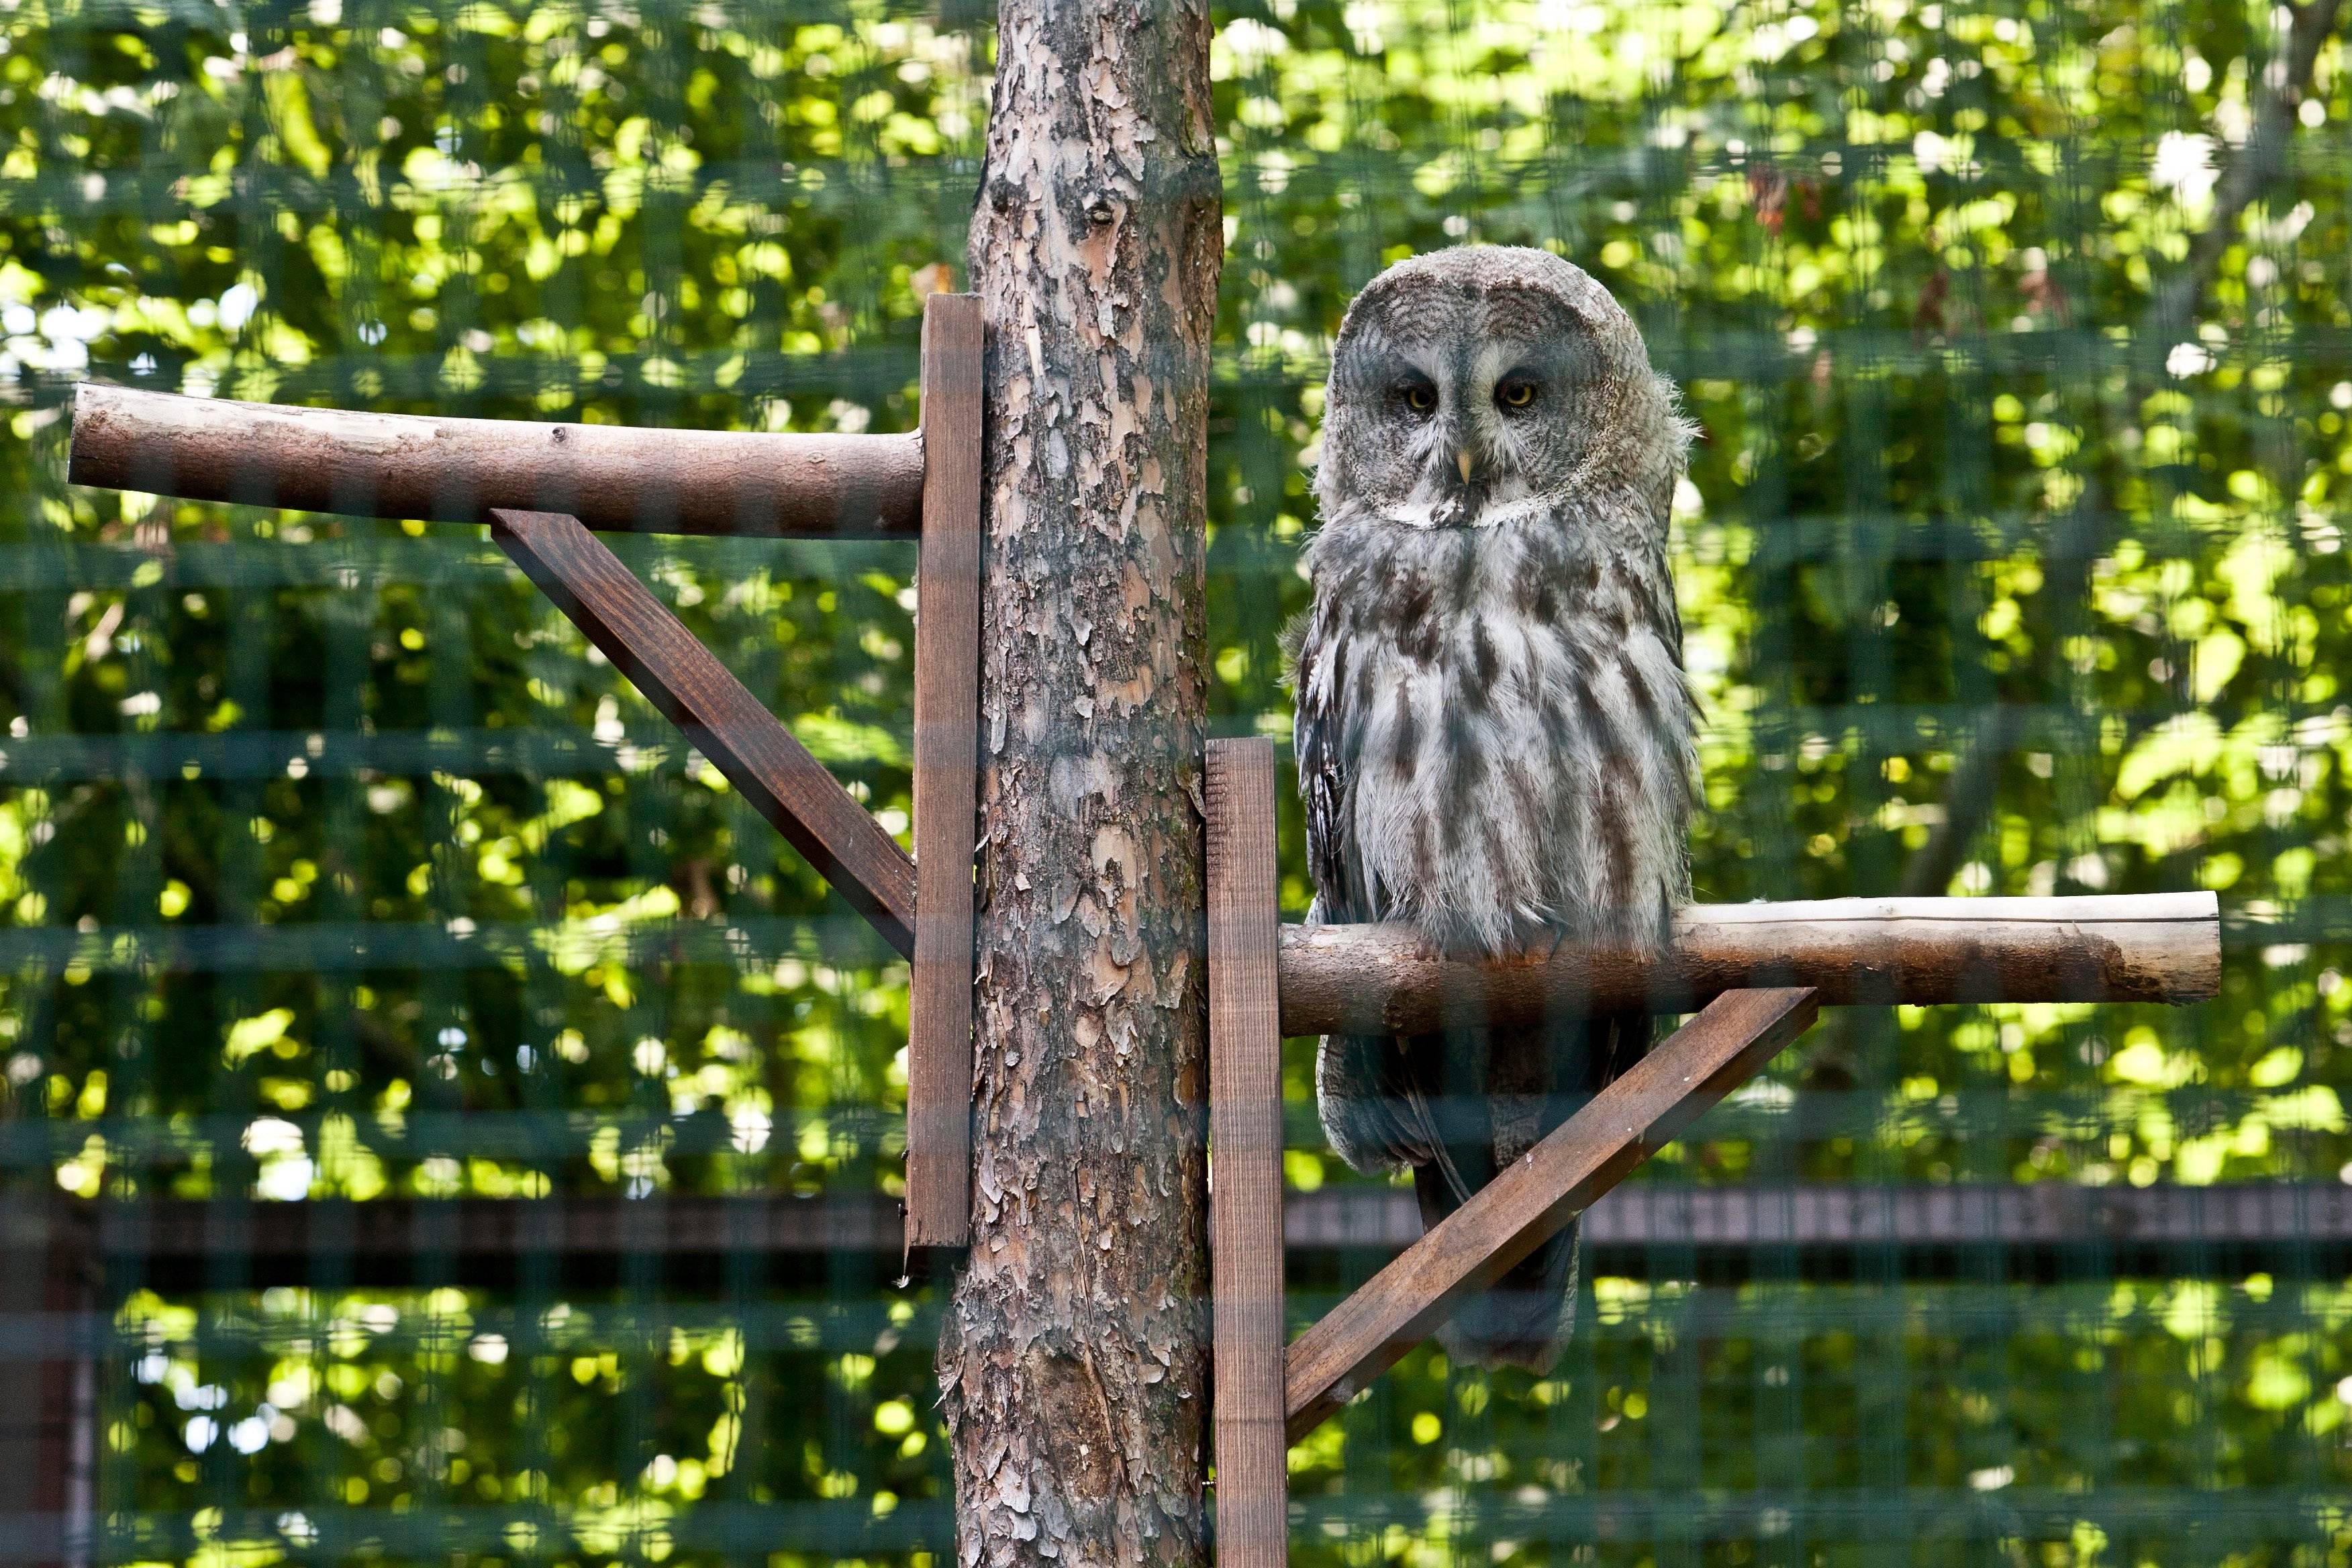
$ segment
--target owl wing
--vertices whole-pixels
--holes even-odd
[[[1347,666],[1347,639],[1334,615],[1318,611],[1297,638],[1294,747],[1306,824],[1308,863],[1318,921],[1339,924],[1378,921],[1387,914],[1379,888],[1366,884],[1353,835],[1353,785],[1362,730],[1362,716],[1353,711]],[[1425,1107],[1399,1042],[1384,1036],[1333,1036],[1321,1039],[1317,1060],[1318,1109],[1329,1142],[1352,1167],[1368,1173],[1427,1162],[1436,1151]]]
[[[1348,869],[1354,859],[1349,806],[1351,769],[1340,745],[1346,719],[1342,700],[1328,689],[1328,681],[1307,679],[1311,665],[1302,668],[1295,721],[1295,746],[1298,782],[1305,811],[1308,864],[1319,920],[1335,924],[1377,919]]]

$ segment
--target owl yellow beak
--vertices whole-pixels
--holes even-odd
[[[1456,458],[1456,464],[1462,479],[1465,484],[1471,480],[1473,474],[1473,459],[1469,451],[1465,448],[1457,451]]]

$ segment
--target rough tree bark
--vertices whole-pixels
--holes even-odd
[[[942,1331],[939,1365],[955,1462],[961,1563],[1200,1564],[1206,1366],[1202,609],[1209,346],[1223,236],[1209,88],[1209,22],[1203,0],[1003,0],[993,105],[968,260],[989,324],[982,688],[982,825],[972,1244]]]

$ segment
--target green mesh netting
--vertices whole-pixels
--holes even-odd
[[[937,1285],[898,1288],[886,1209],[900,1156],[904,969],[474,531],[154,500],[64,487],[62,399],[75,379],[394,411],[776,429],[907,427],[921,292],[957,282],[993,41],[977,12],[874,4],[0,4],[0,1052],[12,1276],[0,1289],[0,1561],[85,1563],[948,1561],[952,1531],[929,1363]],[[1213,430],[1211,623],[1219,727],[1287,733],[1276,637],[1304,595],[1296,565],[1326,341],[1349,294],[1391,258],[1464,238],[1553,245],[1619,292],[1706,432],[1677,510],[1688,659],[1707,711],[1702,898],[2219,889],[2230,918],[2223,996],[2200,1008],[1965,1007],[1842,1014],[1637,1178],[1652,1213],[1725,1189],[1769,1213],[1812,1196],[2054,1183],[2175,1198],[2186,1221],[2151,1241],[2097,1222],[1823,1244],[1725,1234],[1601,1247],[1578,1338],[1555,1378],[1465,1373],[1425,1349],[1293,1453],[1293,1549],[1301,1563],[2342,1563],[2352,1558],[2352,1142],[2346,1131],[2349,612],[2338,499],[2352,481],[2352,153],[2336,5],[1267,2],[1221,12],[1217,65],[1228,234]],[[907,819],[911,549],[635,538],[622,553],[897,831]],[[1322,1150],[1303,1041],[1291,1045],[1292,1183],[1343,1218],[1383,1201]],[[1290,1278],[1301,1321],[1377,1267],[1385,1245],[1297,1248]],[[574,1228],[499,1229],[530,1198],[566,1199]],[[2263,1224],[2222,1199],[2259,1182],[2286,1205]],[[1290,910],[1306,905],[1296,819],[1285,823]]]

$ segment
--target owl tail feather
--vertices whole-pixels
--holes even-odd
[[[1451,1197],[1446,1212],[1467,1201],[1473,1190],[1454,1163],[1450,1147],[1437,1131],[1437,1121],[1418,1085],[1408,1085],[1406,1091],[1411,1121],[1433,1158],[1416,1171],[1431,1171],[1444,1177],[1444,1189]],[[1428,1201],[1423,1200],[1425,1212]]]
[[[1415,1163],[1414,1184],[1425,1231],[1435,1226],[1507,1165],[1567,1121],[1648,1047],[1653,1021],[1644,1014],[1631,1014],[1496,1030],[1461,1038],[1419,1037],[1408,1047],[1412,1082],[1444,1086],[1451,1104],[1468,1108],[1433,1151],[1442,1157]],[[1488,1289],[1465,1302],[1438,1336],[1452,1358],[1475,1364],[1521,1367],[1544,1374],[1556,1363],[1574,1328],[1580,1226],[1572,1223],[1504,1274]]]
[[[1469,1364],[1521,1367],[1541,1375],[1551,1371],[1572,1334],[1575,1316],[1580,1226],[1573,1223],[1512,1268],[1486,1291],[1465,1301],[1436,1336],[1451,1359]],[[1414,1167],[1414,1183],[1425,1232],[1461,1205],[1444,1173],[1433,1163]]]

